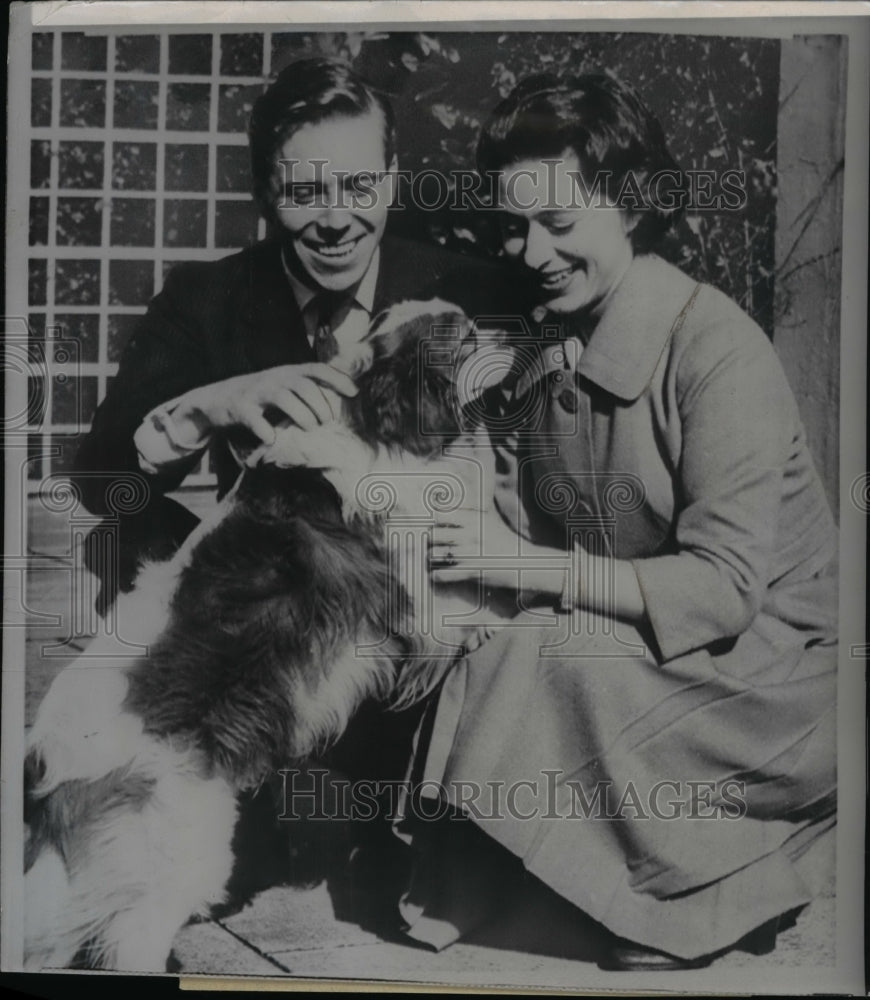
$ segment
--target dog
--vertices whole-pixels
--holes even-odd
[[[335,741],[364,702],[403,708],[430,695],[462,652],[485,640],[492,626],[480,621],[481,595],[473,588],[431,588],[418,562],[391,561],[387,529],[397,513],[419,515],[422,501],[445,509],[444,494],[468,492],[481,463],[450,455],[448,445],[471,433],[463,421],[470,401],[505,377],[504,363],[490,365],[481,385],[468,389],[455,364],[423,364],[432,329],[448,329],[460,365],[479,349],[470,321],[453,305],[438,301],[393,306],[352,359],[359,394],[343,402],[342,418],[313,432],[278,425],[273,446],[237,450],[243,470],[235,486],[168,561],[143,566],[132,591],[119,596],[116,617],[126,641],[147,648],[147,655],[119,657],[115,637],[99,634],[81,657],[58,674],[40,707],[28,738],[25,766],[25,964],[28,969],[75,967],[164,972],[173,938],[184,923],[222,903],[232,867],[238,793],[255,787],[288,763],[308,760]],[[421,610],[427,606],[439,621],[452,615],[458,624],[438,630],[418,628]]]

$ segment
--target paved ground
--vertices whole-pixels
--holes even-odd
[[[594,985],[617,989],[630,985],[623,975],[597,972],[595,930],[577,918],[576,911],[528,878],[496,920],[464,941],[436,953],[367,926],[367,922],[341,905],[334,879],[304,889],[278,884],[258,892],[247,906],[224,918],[188,925],[178,935],[173,950],[178,972],[185,974],[388,980],[475,985],[503,985],[577,989]],[[26,666],[28,722],[53,675],[74,655],[82,639],[71,635],[70,621],[75,612],[71,598],[70,520],[67,515],[51,514],[35,503],[32,508],[30,548],[42,568],[30,575],[27,600],[33,622],[39,622],[38,615],[57,614],[61,619],[28,629]],[[777,970],[818,969],[833,965],[835,908],[833,868],[833,836],[819,843],[805,859],[805,871],[820,897],[800,915],[795,927],[780,935],[776,951],[761,958],[734,951],[690,983],[715,991],[734,974],[751,973],[754,991],[776,982]],[[662,980],[647,976],[642,986],[654,990]],[[88,604],[94,595],[88,580],[81,581]],[[79,631],[87,631],[87,617],[79,613]],[[192,507],[204,507],[201,497],[188,497]]]

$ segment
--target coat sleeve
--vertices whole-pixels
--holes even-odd
[[[87,509],[98,514],[110,513],[105,492],[119,473],[135,473],[147,481],[150,493],[160,495],[177,487],[198,462],[201,452],[193,453],[150,473],[141,469],[134,436],[146,415],[156,407],[197,386],[215,380],[209,349],[209,316],[215,315],[215,298],[221,295],[207,264],[176,268],[169,274],[162,290],[151,302],[124,351],[118,371],[94,416],[90,430],[79,448],[71,476]]]
[[[693,336],[677,362],[674,390],[681,426],[681,448],[677,472],[676,553],[633,560],[649,619],[662,656],[666,660],[745,631],[759,612],[769,583],[780,516],[786,461],[799,439],[800,425],[796,405],[782,369],[766,336],[734,306],[723,320],[710,323]]]

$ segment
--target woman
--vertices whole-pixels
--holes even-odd
[[[563,84],[539,77],[525,82],[500,104],[479,143],[479,170],[498,174],[504,252],[533,288],[538,337],[511,386],[492,395],[488,417],[496,461],[495,505],[507,524],[484,537],[484,552],[543,558],[521,578],[524,615],[464,659],[449,676],[418,746],[414,775],[440,784],[450,801],[543,882],[611,932],[600,965],[618,970],[699,968],[735,945],[759,953],[774,947],[776,929],[811,899],[798,859],[835,821],[836,528],[810,457],[793,396],[767,337],[732,301],[657,257],[652,249],[678,213],[678,176],[656,120],[629,89],[606,77],[588,76]],[[408,820],[421,865],[402,907],[412,936],[443,946],[481,918],[486,890],[454,893],[441,837]],[[443,581],[480,577],[477,517],[453,515],[433,532],[432,576]],[[516,570],[495,563],[482,574],[489,588],[516,587]],[[514,790],[495,810],[472,789]],[[566,576],[566,548],[577,557]]]

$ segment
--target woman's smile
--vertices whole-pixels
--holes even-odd
[[[578,271],[585,271],[585,265],[580,263],[567,267],[539,272],[539,283],[542,289],[553,292],[559,291],[563,291]]]
[[[542,301],[555,313],[570,313],[591,307],[607,298],[625,274],[633,257],[633,248],[629,237],[635,221],[629,214],[604,202],[586,205],[578,204],[575,188],[579,174],[579,162],[574,152],[566,151],[554,167],[553,161],[524,160],[507,166],[501,179],[502,239],[506,256],[522,265],[537,286]]]

